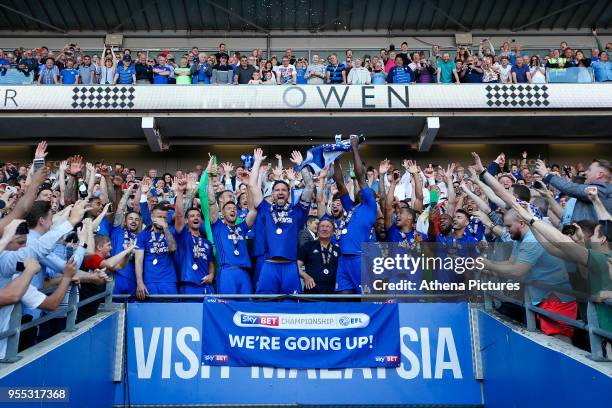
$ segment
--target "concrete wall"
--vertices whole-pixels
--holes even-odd
[[[431,152],[425,153],[417,153],[405,146],[363,146],[362,156],[368,165],[377,165],[383,158],[389,158],[398,166],[403,158],[417,159],[422,166],[428,163],[445,164],[456,160],[465,165],[471,164],[470,151],[477,151],[484,160],[493,160],[501,151],[505,152],[509,160],[520,160],[522,150],[527,149],[530,159],[536,159],[538,154],[554,163],[568,163],[575,164],[579,162],[587,163],[596,157],[610,158],[612,151],[611,145],[582,144],[578,145],[531,145],[527,146],[513,145],[508,146],[476,145],[433,145]],[[226,146],[217,145],[211,146],[177,147],[166,153],[152,153],[147,146],[74,146],[50,147],[48,158],[53,161],[64,159],[70,155],[79,154],[89,161],[121,162],[142,172],[153,166],[162,172],[172,172],[178,169],[191,169],[197,164],[203,164],[208,158],[208,152],[216,154],[222,162],[228,160],[238,164],[240,154],[251,152],[254,146]],[[18,146],[14,147],[0,146],[0,157],[2,161],[18,161],[22,163],[30,161],[33,156],[34,146]],[[277,152],[288,158],[291,148],[286,146],[264,146],[266,155],[271,160]]]
[[[609,391],[612,386],[609,363],[593,363],[583,356],[587,354],[569,346],[564,354],[544,344],[554,341],[548,339],[542,340],[543,335],[536,335],[541,339],[537,342],[514,330],[483,312],[479,312],[480,340],[482,353],[484,376],[484,399],[486,407],[507,408],[537,407],[542,408],[575,407],[596,407],[609,405]]]
[[[5,402],[0,405],[4,407],[41,407],[54,406],[82,408],[107,408],[112,406],[114,399],[114,385],[113,378],[115,347],[117,332],[117,313],[113,313],[100,322],[87,321],[82,323],[81,327],[88,326],[87,330],[73,338],[71,333],[62,333],[22,353],[25,357],[14,365],[23,365],[6,376],[0,376],[0,386],[16,388],[39,387],[63,387],[69,389],[69,402],[55,403],[34,402],[13,404]],[[66,342],[48,351],[36,351],[43,348],[45,344],[51,345],[62,341]],[[61,340],[64,336],[68,340]]]

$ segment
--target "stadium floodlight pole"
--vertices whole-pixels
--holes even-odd
[[[547,19],[551,17],[561,13],[567,10],[575,7],[584,3],[593,0],[580,0],[564,7],[556,10],[543,16],[536,19],[530,21],[516,28],[511,28],[511,32],[519,31],[534,24]]]
[[[21,16],[27,19],[31,20],[61,33],[65,34],[68,32],[64,29],[60,28],[56,26],[34,17],[30,15],[10,7],[5,4],[1,3],[0,4],[0,8],[2,8]]]

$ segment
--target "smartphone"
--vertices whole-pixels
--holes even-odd
[[[536,181],[533,182],[533,187],[536,189],[544,189],[546,188],[544,184],[541,182],[536,180]]]
[[[567,235],[574,235],[576,232],[576,227],[573,225],[564,225],[562,229],[562,234]]]
[[[45,165],[45,160],[43,159],[34,159],[33,164],[33,169],[34,173],[36,172]]]
[[[23,272],[25,270],[25,266],[23,262],[17,262],[16,264],[16,268],[15,268],[17,272]]]

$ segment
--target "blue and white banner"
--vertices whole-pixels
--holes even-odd
[[[202,363],[207,365],[254,366],[293,368],[338,368],[397,367],[400,361],[399,326],[398,304],[348,303],[259,303],[235,302],[212,298],[204,301],[203,330],[206,336],[202,344]]]
[[[399,330],[390,335],[400,341],[400,366],[391,368],[370,368],[312,369],[217,366],[210,366],[201,360],[202,345],[210,334],[202,326],[203,306],[196,303],[134,303],[129,306],[126,318],[127,330],[126,352],[127,376],[122,383],[118,383],[115,391],[116,403],[120,405],[206,404],[215,405],[229,404],[350,405],[407,405],[412,404],[467,405],[481,404],[481,385],[474,377],[467,303],[422,303],[398,304],[400,324]],[[351,312],[360,304],[350,303]]]

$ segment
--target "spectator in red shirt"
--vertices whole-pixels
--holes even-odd
[[[110,238],[105,235],[96,234],[94,239],[95,253],[85,256],[82,264],[82,268],[96,274],[107,282],[112,281],[107,273],[115,270],[124,268],[129,260],[135,245],[131,244],[122,251],[111,257],[110,255],[112,250]],[[80,296],[81,300],[91,297],[104,291],[106,286],[89,283],[82,283],[80,291]],[[81,321],[96,314],[98,306],[103,300],[98,300],[79,308],[77,317],[77,321]]]

